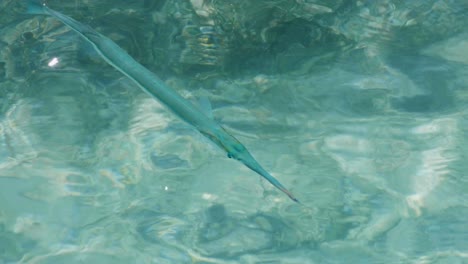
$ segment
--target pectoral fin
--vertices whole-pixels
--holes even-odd
[[[213,116],[211,103],[208,98],[209,97],[203,96],[198,99],[198,104],[199,108],[205,115],[211,119],[213,119]]]

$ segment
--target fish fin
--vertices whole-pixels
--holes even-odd
[[[28,0],[26,1],[27,7],[26,13],[29,14],[46,14],[45,7],[46,9],[46,6],[44,2],[40,0]]]
[[[209,97],[203,96],[198,99],[198,104],[199,108],[205,115],[211,119],[213,119],[213,115],[211,103],[208,98]]]

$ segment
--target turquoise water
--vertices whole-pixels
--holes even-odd
[[[47,1],[50,7],[89,25],[113,40],[185,97],[195,103],[206,97],[211,101],[214,117],[244,144],[265,168],[281,181],[305,206],[297,204],[238,162],[228,159],[222,151],[104,62],[96,52],[75,33],[50,17],[24,15],[22,1],[2,0],[0,4],[0,263],[468,263],[468,188],[466,154],[468,150],[468,6],[465,1],[310,1],[242,0],[228,4],[223,1],[142,1],[135,4],[124,1]]]

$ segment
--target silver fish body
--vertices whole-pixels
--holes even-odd
[[[196,129],[222,149],[226,151],[229,158],[233,158],[240,161],[246,166],[263,177],[294,201],[299,202],[278,180],[271,175],[260,165],[240,142],[215,121],[207,116],[190,102],[168,86],[157,76],[132,58],[129,54],[110,39],[100,34],[90,27],[81,23],[34,0],[30,0],[27,13],[49,15],[54,17],[76,32],[89,42],[105,61],[137,84],[140,88],[163,104],[179,117],[196,128]]]

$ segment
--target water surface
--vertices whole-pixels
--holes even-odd
[[[468,203],[466,170],[468,99],[468,5],[463,1],[307,1],[239,1],[227,4],[222,1],[142,1],[136,4],[125,1],[73,2],[48,1],[50,7],[89,25],[112,39],[181,94],[195,103],[205,97],[211,101],[214,117],[245,144],[260,163],[294,193],[305,206],[298,205],[238,162],[231,160],[195,130],[181,121],[103,61],[95,51],[75,33],[50,17],[24,15],[21,1],[3,0],[0,8],[0,263],[463,263],[468,261]]]

